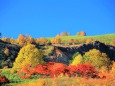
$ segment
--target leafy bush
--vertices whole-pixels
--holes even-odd
[[[69,66],[68,69],[70,74],[76,76],[74,75],[83,76],[92,77],[96,77],[97,73],[96,69],[90,64],[88,63],[84,63],[86,64],[80,64],[76,66]]]
[[[67,67],[66,65],[61,63],[50,62],[46,64],[48,65],[47,66],[50,73],[50,76],[53,77],[57,76],[63,73],[64,74]]]

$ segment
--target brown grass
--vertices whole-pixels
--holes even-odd
[[[62,77],[61,75],[61,77],[53,78],[41,78],[37,80],[35,81],[37,82],[32,82],[28,84],[21,84],[17,86],[115,86],[115,76],[111,76],[110,74],[110,76],[104,79],[95,79],[91,78],[87,79],[87,78],[74,77],[68,78],[70,77],[64,77],[66,76]]]

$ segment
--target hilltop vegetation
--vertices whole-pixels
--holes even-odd
[[[113,76],[115,76],[115,47],[115,34],[108,34],[96,36],[86,36],[86,33],[83,31],[76,33],[76,36],[70,36],[70,33],[64,32],[55,36],[56,37],[50,38],[32,38],[31,36],[27,35],[20,34],[18,38],[17,39],[9,38],[5,37],[0,39],[0,68],[2,68],[0,71],[0,85],[10,85],[29,86],[29,84],[33,84],[33,86],[35,86],[35,82],[36,83],[40,86],[48,86],[50,85],[57,86],[61,85],[62,86],[68,85],[66,86],[76,86],[76,84],[81,85],[85,85],[87,86],[92,84],[89,84],[91,79],[95,81],[95,80],[99,82],[98,85],[101,85],[98,79],[105,79],[102,81],[113,79]],[[104,82],[101,84],[105,85],[108,83],[108,85],[112,86],[111,82],[112,84],[115,80],[114,80],[110,82],[104,83]],[[80,83],[83,78],[90,79],[81,83]],[[60,84],[63,82],[60,80],[65,80],[64,84]],[[93,86],[97,86],[95,82]],[[58,80],[57,82],[53,80],[54,79]],[[68,81],[71,80],[73,81]]]

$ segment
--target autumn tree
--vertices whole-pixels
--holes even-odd
[[[20,34],[18,37],[17,42],[20,43],[18,44],[22,46],[26,45],[26,40],[24,35]]]
[[[71,34],[68,32],[62,32],[61,36],[69,36]]]
[[[10,43],[12,44],[16,44],[16,40],[14,38],[10,38]]]
[[[83,63],[83,58],[80,53],[78,56],[76,56],[71,64],[72,65],[77,65]]]
[[[69,44],[73,44],[74,43],[74,39],[69,39],[68,42]]]
[[[88,38],[86,41],[86,43],[90,43],[94,41],[93,40],[92,38]]]
[[[43,56],[42,52],[35,47],[35,45],[31,44],[29,44],[23,47],[22,48],[19,52],[19,53],[14,63],[13,68],[16,69],[20,69],[24,67],[30,65],[28,66],[35,67],[39,64],[44,64]]]
[[[61,40],[61,44],[63,44],[67,42],[65,40]]]
[[[31,44],[35,41],[34,40],[31,36],[27,35],[26,36],[26,41],[27,43],[25,44]]]
[[[84,31],[80,31],[79,33],[78,31],[76,35],[79,36],[86,36],[86,33]]]
[[[110,45],[115,46],[115,40],[112,40],[110,43]]]
[[[95,68],[99,69],[104,66],[108,67],[110,64],[110,60],[106,54],[105,53],[101,53],[99,50],[93,49],[85,53],[84,57],[83,55],[83,60],[85,64],[87,62],[92,64]]]
[[[6,37],[2,38],[2,41],[7,42],[8,42],[10,43],[10,39]]]
[[[86,40],[84,39],[78,39],[78,43],[81,44],[81,43],[85,43]]]
[[[51,41],[52,44],[55,44],[55,38],[52,38]]]
[[[4,54],[7,56],[9,56],[9,49],[6,47],[4,51]]]
[[[44,45],[46,43],[46,39],[42,37],[41,37],[35,41],[40,45]]]
[[[55,39],[56,37],[56,39],[60,39],[60,35],[58,35],[60,34],[56,35]]]

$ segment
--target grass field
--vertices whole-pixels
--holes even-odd
[[[115,40],[115,34],[103,34],[105,35],[101,35],[91,36],[61,36],[62,41],[63,40],[67,40],[66,41],[70,39],[85,39],[92,38],[93,40],[97,40],[102,42],[106,42],[104,41],[109,42],[112,40]],[[47,39],[52,39],[53,37],[49,38]]]

